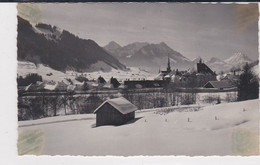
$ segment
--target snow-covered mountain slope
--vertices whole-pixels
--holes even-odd
[[[229,72],[231,68],[241,68],[247,63],[252,63],[252,61],[249,57],[244,54],[240,53],[236,53],[230,57],[229,58],[225,60],[221,60],[215,57],[213,57],[208,61],[206,63],[210,68],[218,73],[222,71],[227,72]]]
[[[126,69],[126,67],[118,61],[119,60],[108,53],[94,41],[89,39],[83,39],[65,30],[61,30],[57,27],[45,24],[38,24],[34,26],[28,21],[18,16],[18,35],[17,39],[18,55],[18,60],[23,61],[29,61],[35,64],[43,64],[48,66],[56,70],[62,71],[71,70],[75,70],[81,72],[92,70],[94,64],[101,62],[106,64],[106,68],[122,70]]]
[[[73,78],[68,76],[63,72],[59,71],[58,71],[51,68],[45,65],[41,64],[38,64],[37,67],[34,63],[25,61],[18,61],[18,65],[17,72],[18,76],[20,76],[24,77],[30,73],[36,73],[42,76],[43,80],[48,81],[53,81],[57,82],[60,81],[64,81],[66,77],[67,78]],[[51,72],[53,74],[49,76],[48,76]]]
[[[226,63],[232,65],[238,65],[245,64],[247,62],[249,63],[253,61],[249,58],[249,57],[244,54],[240,52],[238,52],[236,53],[229,58],[225,60]]]
[[[25,133],[32,133],[36,131],[41,131],[44,136],[43,150],[37,154],[44,155],[73,155],[96,156],[115,155],[120,156],[151,155],[185,155],[189,156],[230,155],[259,155],[259,99],[247,101],[207,106],[199,108],[193,105],[136,111],[136,120],[120,126],[108,126],[94,127],[96,120],[96,116],[92,114],[52,117],[31,121],[22,121],[17,124],[21,125],[32,125],[25,127],[18,127],[19,138],[24,137]],[[18,140],[19,143],[24,143],[17,146],[33,145],[25,141]],[[50,123],[48,124],[40,124],[42,123]],[[31,148],[34,146],[26,146]]]

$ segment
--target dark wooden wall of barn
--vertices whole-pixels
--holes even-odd
[[[96,116],[96,126],[107,125],[120,125],[126,123],[131,120],[135,118],[135,112],[133,112],[123,115],[125,114],[122,114],[112,106],[110,104],[106,103],[97,111]]]

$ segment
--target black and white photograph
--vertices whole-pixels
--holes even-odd
[[[18,124],[17,133],[17,150],[19,156],[26,155],[117,156],[253,156],[259,155],[259,75],[258,25],[259,11],[257,3],[238,4],[232,3],[228,4],[176,3],[113,3],[18,3],[17,8],[17,117]]]

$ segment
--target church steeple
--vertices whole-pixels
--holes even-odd
[[[170,59],[168,54],[168,61],[167,72],[171,72]]]
[[[202,63],[202,59],[200,57],[199,63]]]

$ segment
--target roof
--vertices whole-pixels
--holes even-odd
[[[66,92],[68,85],[67,84],[62,81],[60,83],[59,81],[55,88],[55,90],[65,90]]]
[[[35,91],[44,89],[45,83],[43,82],[37,81],[37,82],[33,84],[33,83],[29,85],[25,88],[25,91]]]
[[[67,90],[70,91],[74,91],[76,87],[76,85],[68,85]]]
[[[137,110],[137,107],[130,102],[126,99],[123,97],[118,97],[120,98],[110,99],[109,99],[102,103],[94,112],[95,113],[105,104],[107,103],[114,107],[116,109],[121,113],[123,114],[127,114]]]
[[[159,74],[155,76],[154,80],[162,80],[163,79],[163,75],[164,74],[160,73]]]
[[[48,90],[52,90],[50,91],[54,90],[55,90],[55,89],[57,85],[58,84],[51,85],[53,84],[46,84],[44,88],[44,89]]]
[[[200,73],[208,73],[213,75],[217,75],[204,63],[201,62],[197,63],[197,72]]]
[[[29,89],[32,85],[32,82],[31,84],[25,87],[25,91],[28,91]]]
[[[227,80],[224,80],[220,81],[210,81],[204,85],[204,88],[207,84],[211,84],[214,88],[230,88],[234,87],[231,82],[232,81]]]

